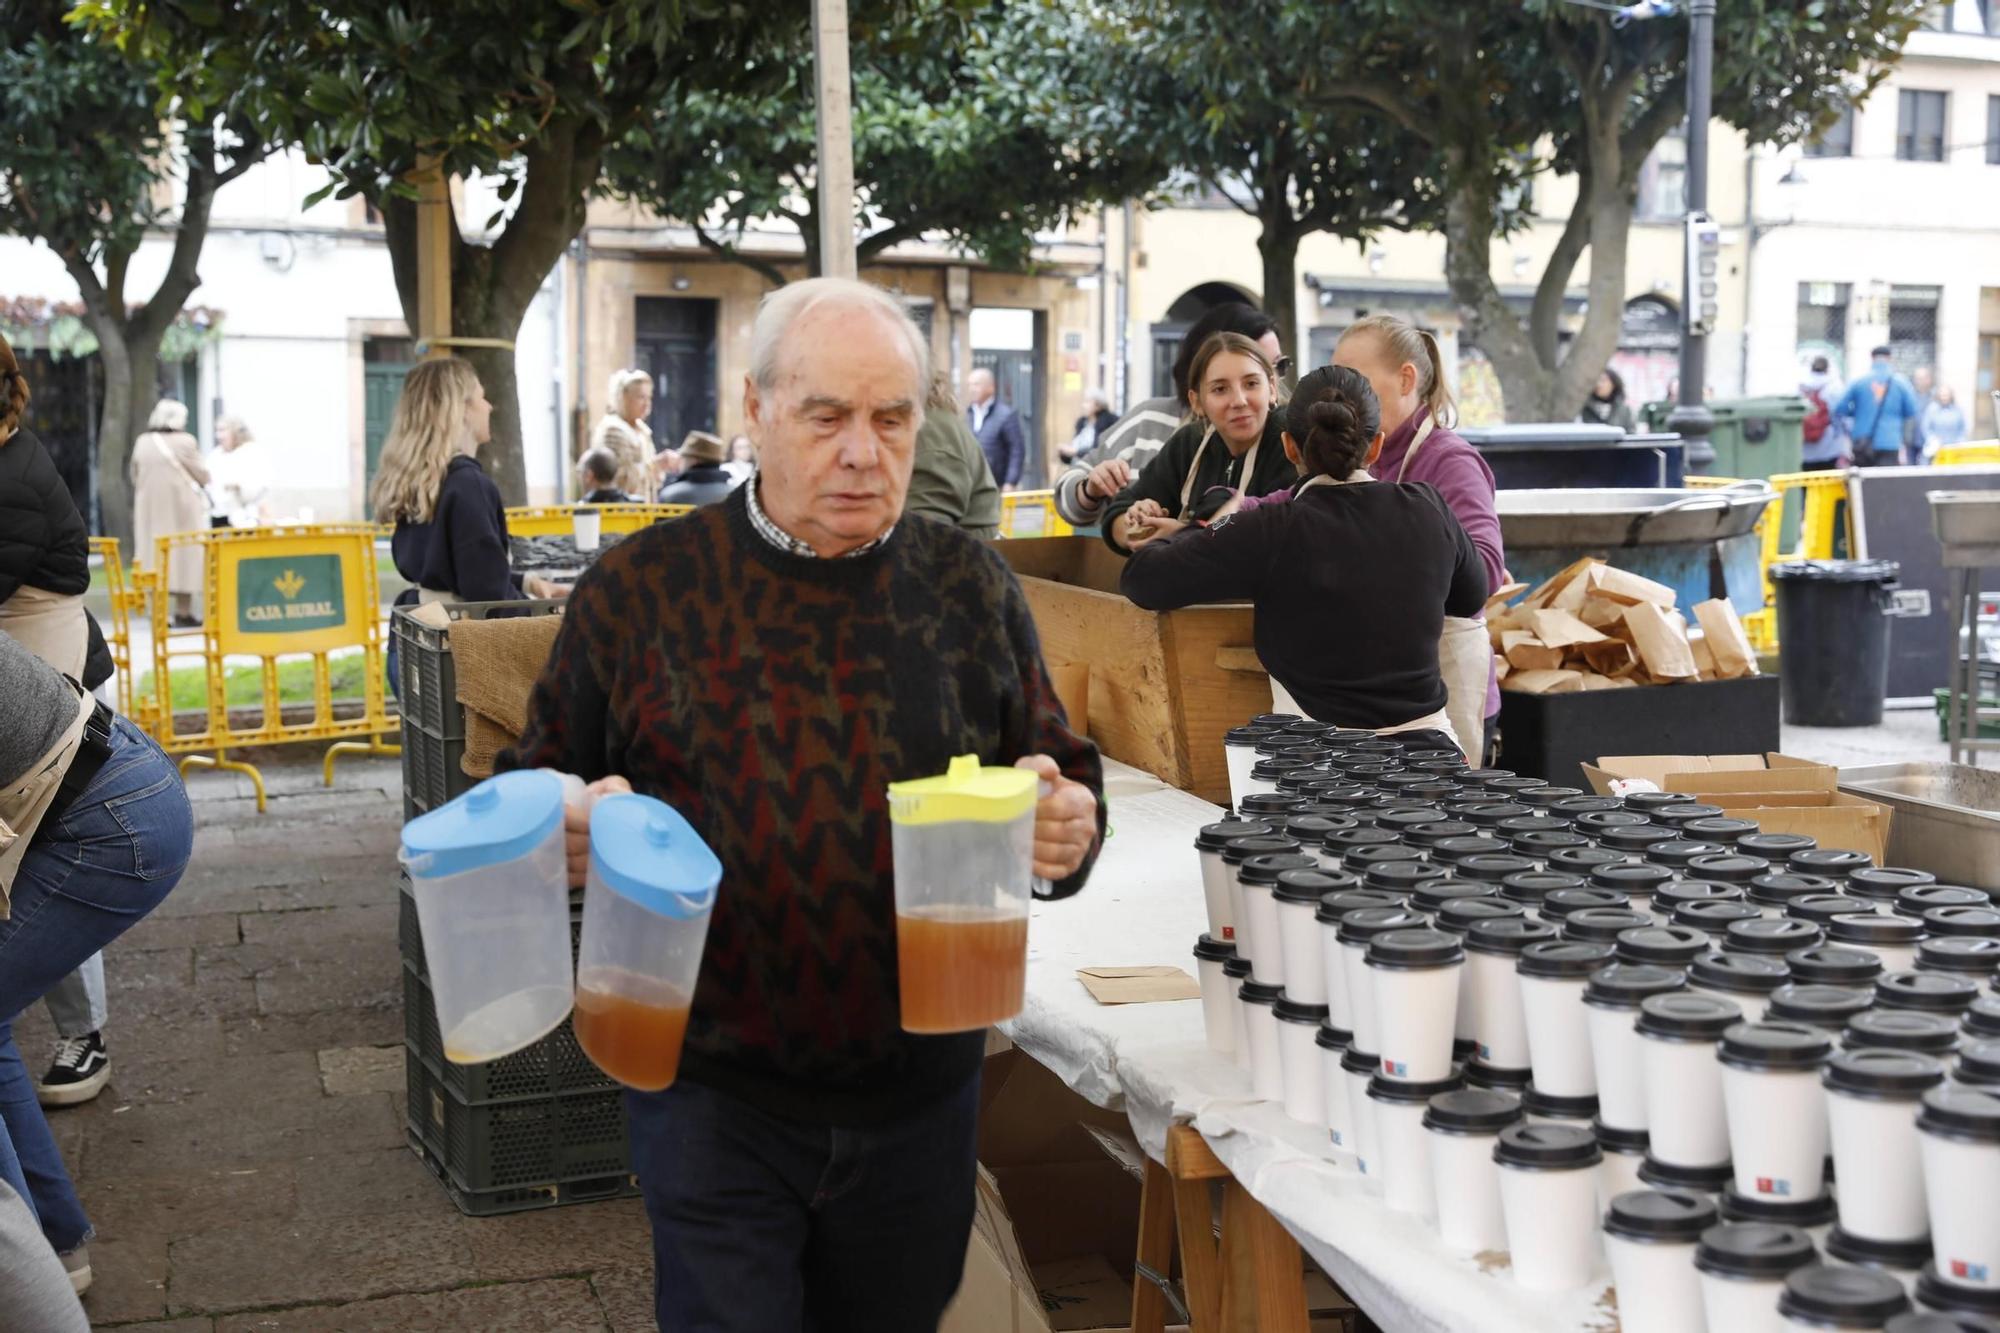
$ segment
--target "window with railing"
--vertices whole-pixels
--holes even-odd
[[[1944,158],[1945,130],[1947,119],[1948,95],[1941,91],[1905,89],[1899,93],[1899,113],[1897,158],[1909,161],[1943,162]]]
[[[1679,222],[1686,215],[1687,181],[1686,140],[1682,132],[1673,132],[1661,139],[1642,165],[1639,176],[1634,217],[1639,222]]]
[[[1803,145],[1803,155],[1809,158],[1843,158],[1852,156],[1855,130],[1855,110],[1849,106],[1842,109],[1838,119]]]

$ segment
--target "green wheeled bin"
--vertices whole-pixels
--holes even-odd
[[[1716,457],[1709,474],[1743,481],[1802,471],[1803,423],[1809,409],[1803,396],[1786,395],[1711,401],[1709,405],[1715,419],[1711,437]],[[1781,550],[1796,550],[1803,501],[1795,499],[1782,506]]]

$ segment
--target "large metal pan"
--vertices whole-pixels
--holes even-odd
[[[1564,489],[1499,490],[1495,501],[1506,547],[1569,547],[1598,549],[1699,543],[1735,537],[1751,532],[1776,493],[1763,481],[1747,481],[1721,490],[1627,489],[1574,490]]]
[[[2000,772],[1946,763],[1912,762],[1840,769],[1840,790],[1888,805],[1895,811],[1887,851],[1888,863],[1932,872],[1943,882],[2000,890]]]

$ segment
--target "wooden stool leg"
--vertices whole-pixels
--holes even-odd
[[[1132,1333],[1164,1333],[1168,1300],[1160,1284],[1170,1279],[1175,1231],[1175,1194],[1171,1175],[1164,1165],[1147,1158],[1143,1183],[1134,1276],[1131,1327]]]
[[[1296,1240],[1233,1178],[1225,1184],[1222,1221],[1222,1314],[1225,1333],[1308,1333],[1302,1274],[1302,1258]]]
[[[1175,1210],[1178,1223],[1184,1290],[1192,1333],[1220,1333],[1222,1272],[1215,1238],[1211,1187],[1207,1180],[1178,1180],[1174,1182]]]

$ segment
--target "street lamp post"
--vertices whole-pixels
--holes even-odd
[[[1711,113],[1713,35],[1717,0],[1691,0],[1689,7],[1686,262],[1678,404],[1668,419],[1668,428],[1684,439],[1687,470],[1693,472],[1705,471],[1716,458],[1710,440],[1715,418],[1705,404],[1707,336],[1713,331],[1719,288],[1719,232],[1708,212],[1708,130]]]

